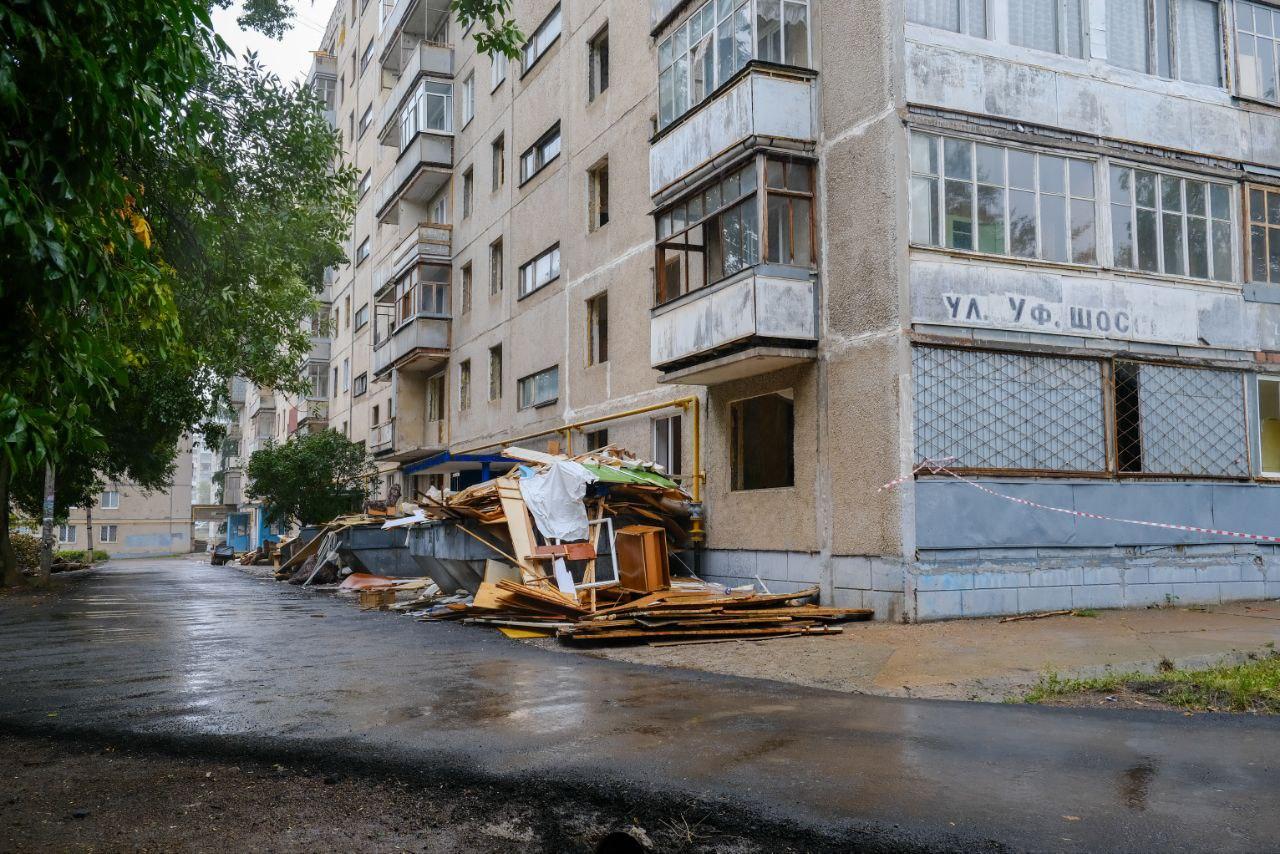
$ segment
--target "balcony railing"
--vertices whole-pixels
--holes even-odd
[[[393,249],[385,255],[383,261],[375,268],[374,281],[375,299],[381,297],[388,287],[395,284],[396,280],[417,263],[424,261],[447,262],[451,261],[451,226],[446,224],[420,223]]]
[[[259,390],[247,395],[246,411],[250,418],[251,418],[261,411],[274,411],[275,407],[275,396],[274,391],[265,391]]]
[[[674,186],[722,154],[753,140],[765,142],[777,140],[812,145],[816,139],[813,110],[814,81],[811,73],[770,70],[750,66],[726,90],[687,113],[652,145],[650,151],[650,192],[656,195]]]
[[[451,175],[453,144],[453,136],[434,132],[419,132],[399,156],[391,172],[379,187],[376,206],[380,222],[386,223],[399,221],[399,202],[403,200],[424,205],[447,183]]]
[[[395,430],[395,419],[393,418],[372,428],[370,436],[370,451],[375,454],[384,453],[394,450]]]
[[[817,286],[813,277],[793,278],[764,271],[768,268],[753,268],[734,278],[692,292],[653,310],[651,325],[651,365],[665,372],[662,381],[706,385],[769,372],[799,361],[811,361],[817,341]]]
[[[446,38],[445,29],[448,25],[448,4],[429,3],[425,0],[399,0],[383,16],[378,49],[379,62],[384,69],[394,72],[398,71],[406,61],[406,42],[411,49],[414,43],[421,42],[430,33],[439,38]]]
[[[373,353],[373,372],[375,379],[384,376],[394,368],[404,371],[420,371],[432,369],[447,360],[450,343],[450,321],[447,317],[420,314],[397,326],[391,335],[376,344]]]

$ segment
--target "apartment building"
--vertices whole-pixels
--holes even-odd
[[[439,0],[341,1],[317,56],[316,86],[333,88],[334,120],[361,181],[348,268],[333,271],[327,424],[368,445],[390,486],[464,485],[494,472],[504,440],[582,447],[616,443],[655,458],[698,489],[707,546],[696,558],[703,576],[732,583],[759,578],[776,591],[820,583],[826,601],[914,620],[1053,609],[1200,602],[1280,595],[1274,548],[1221,532],[1274,534],[1280,465],[1280,115],[1280,9],[1244,0],[941,0],[841,4],[809,0],[516,0],[514,14],[529,39],[518,62],[479,56]]]
[[[114,556],[148,557],[189,553],[192,546],[193,457],[191,443],[184,439],[178,448],[172,484],[168,490],[147,492],[128,482],[108,484],[89,513],[83,508],[73,508],[65,522],[55,527],[57,549],[82,550],[90,546]]]

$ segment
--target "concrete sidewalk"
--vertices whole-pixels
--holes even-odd
[[[805,686],[887,696],[994,701],[1020,696],[1045,673],[1087,679],[1111,672],[1154,672],[1165,660],[1180,668],[1196,669],[1222,663],[1238,663],[1249,655],[1271,652],[1280,642],[1280,601],[1195,607],[1096,612],[1094,617],[1066,616],[1002,623],[997,618],[907,625],[885,623],[847,624],[841,636],[664,647],[617,647],[588,650],[592,655],[635,663],[676,667],[754,678],[771,679]],[[547,649],[566,649],[556,641],[537,641]]]

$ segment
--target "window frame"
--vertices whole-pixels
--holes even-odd
[[[118,489],[109,489],[103,491],[98,502],[98,508],[105,511],[119,509],[120,497],[120,493]],[[107,496],[114,496],[113,500],[109,501]]]
[[[1050,50],[1032,45],[1013,41],[1011,25],[1009,31],[1009,44],[1013,46],[1057,55],[1073,59],[1087,60],[1091,58],[1090,45],[1090,24],[1089,3],[1085,0],[1054,0],[1055,12],[1055,48]],[[1068,22],[1070,14],[1069,5],[1074,2],[1078,6],[1080,18],[1079,22],[1080,36],[1079,54],[1071,53],[1071,46],[1068,42],[1069,34]],[[1007,0],[1007,13],[1011,21],[1013,4],[1019,0]]]
[[[468,358],[459,363],[459,411],[468,411],[471,407],[471,360]]]
[[[500,401],[502,397],[503,369],[503,345],[499,343],[489,347],[489,402]]]
[[[506,79],[509,62],[508,56],[500,51],[495,51],[490,57],[491,94],[497,90]]]
[[[504,258],[504,238],[500,236],[489,244],[490,296],[496,296],[503,291],[505,283]]]
[[[359,245],[356,250],[356,266],[359,267],[368,260],[371,255],[371,237],[366,237]]]
[[[558,241],[551,246],[536,255],[520,266],[518,274],[518,299],[523,299],[535,293],[551,284],[561,277],[560,245]],[[553,259],[550,276],[542,281],[538,281],[536,264],[544,258]],[[526,277],[525,270],[533,270],[532,286],[527,288],[525,282]]]
[[[607,21],[593,36],[588,39],[587,47],[588,55],[588,102],[593,103],[609,89],[609,27]]]
[[[559,365],[557,364],[523,376],[517,380],[517,409],[521,411],[540,408],[552,405],[558,402],[560,390],[559,377]],[[554,393],[549,397],[537,398],[538,388],[538,379],[554,375]],[[530,394],[526,395],[526,389],[531,389]]]
[[[476,109],[476,97],[475,74],[474,68],[462,82],[461,112],[462,116],[460,127],[464,130],[475,117]]]
[[[523,187],[559,158],[562,152],[561,122],[557,120],[554,124],[523,151],[520,157],[520,186]],[[545,154],[554,139],[555,149],[553,154],[549,157]],[[527,158],[534,157],[531,162],[535,164],[531,171],[526,168]]]
[[[491,143],[491,192],[496,192],[505,185],[505,131],[493,139]]]
[[[558,41],[562,35],[563,27],[562,7],[559,3],[548,13],[521,47],[522,78],[531,72]],[[555,33],[548,38],[548,30],[554,25]],[[535,49],[531,54],[530,48]]]
[[[652,455],[654,462],[664,467],[664,474],[669,477],[680,477],[684,474],[674,468],[683,468],[683,427],[682,414],[672,414],[651,419],[651,441]],[[660,435],[665,431],[665,435]]]
[[[359,331],[363,328],[368,325],[369,321],[370,311],[369,303],[366,302],[357,309],[354,316],[354,331]]]
[[[368,377],[367,372],[362,372],[354,377],[352,384],[352,397],[359,397],[367,393],[368,387]]]
[[[604,290],[594,295],[586,300],[587,330],[587,344],[586,365],[591,366],[607,364],[609,360],[608,347],[608,291]]]
[[[1267,287],[1280,286],[1280,186],[1262,184],[1246,181],[1241,186],[1243,205],[1243,221],[1241,232],[1244,255],[1242,263],[1242,281],[1259,286]],[[1253,233],[1255,228],[1261,228],[1263,233],[1263,245],[1267,255],[1264,261],[1269,275],[1264,279],[1254,279],[1255,248],[1253,244]],[[1254,192],[1262,193],[1262,221],[1255,222],[1254,217]],[[1276,220],[1272,223],[1269,209],[1270,205],[1268,196],[1276,196]],[[1273,236],[1277,248],[1274,253],[1277,259],[1277,267],[1272,271],[1271,261]]]
[[[474,210],[474,167],[468,166],[463,173],[461,190],[462,200],[462,219],[465,220],[470,218]]]
[[[911,15],[911,4],[908,0],[904,10],[907,23],[986,40],[993,40],[992,31],[992,7],[994,0],[958,0],[958,16],[956,29],[923,20],[913,19]],[[983,33],[970,32],[974,23],[971,9],[975,4],[980,5],[983,11]]]
[[[1209,2],[1216,6],[1217,79],[1215,83],[1206,83],[1182,77],[1180,10],[1181,0],[1139,0],[1143,5],[1145,33],[1145,69],[1136,69],[1114,61],[1109,38],[1106,61],[1110,66],[1173,81],[1222,89],[1227,87],[1228,60],[1224,36],[1230,23],[1233,42],[1237,34],[1234,14],[1228,21],[1224,0],[1184,0],[1188,3]],[[1162,35],[1160,8],[1162,3],[1167,4]],[[1164,50],[1167,50],[1168,74],[1162,73],[1161,64],[1165,57]],[[1107,0],[1108,4],[1118,0]]]
[[[100,544],[118,544],[118,524],[104,524],[100,526],[99,539]]]
[[[609,160],[606,156],[587,169],[588,183],[588,212],[589,216],[588,231],[595,232],[609,224]]]
[[[772,491],[796,488],[795,415],[795,393],[793,388],[786,388],[730,400],[727,405],[729,426],[729,456],[730,492],[737,493]],[[742,408],[745,404],[768,397],[777,397],[787,402],[790,409],[788,461],[789,482],[759,486],[745,486],[746,470],[742,467],[748,457],[753,456],[744,446],[746,428],[743,419]]]
[[[469,261],[461,265],[460,270],[460,314],[465,315],[470,313],[472,307],[474,274],[472,262]]]

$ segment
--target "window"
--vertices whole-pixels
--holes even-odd
[[[505,184],[505,134],[500,134],[491,144],[491,188],[494,192]]]
[[[653,459],[667,475],[680,475],[682,470],[682,415],[654,419],[652,433]]]
[[[105,510],[113,510],[119,508],[120,493],[116,490],[107,490],[102,493],[100,498],[99,505],[100,509]]]
[[[1280,190],[1251,186],[1247,188],[1248,194],[1249,244],[1249,280],[1260,283],[1280,284]]]
[[[986,0],[907,0],[906,11],[907,19],[912,22],[982,38],[987,38],[987,19]]]
[[[1270,477],[1280,477],[1280,379],[1268,377],[1258,377],[1258,401],[1259,417],[1258,421],[1259,443],[1261,454],[1261,474]]]
[[[794,485],[794,464],[793,441],[794,426],[793,401],[791,393],[772,393],[733,402],[730,406],[732,489],[741,491],[790,487]]]
[[[372,173],[372,169],[367,169],[361,177],[358,184],[358,197],[362,198],[368,193],[371,188]]]
[[[588,170],[589,214],[589,230],[594,231],[609,223],[609,176],[608,161],[606,157],[595,166]]]
[[[1111,168],[1111,219],[1114,265],[1118,267],[1202,279],[1232,281],[1232,233],[1231,194],[1228,185],[1195,180],[1114,164]]]
[[[1084,22],[1084,0],[1009,0],[1009,37],[1013,44],[1079,58],[1084,56],[1085,27]]]
[[[365,238],[358,247],[356,253],[356,262],[357,266],[365,262],[369,257],[371,253],[371,244],[369,238]]]
[[[916,132],[911,134],[911,240],[919,244],[1060,262],[1097,264],[1097,254],[1094,164],[1087,160],[1025,151],[1001,146]]]
[[[471,216],[473,210],[474,192],[474,173],[473,168],[469,167],[463,174],[462,193],[462,216],[464,220]]]
[[[419,315],[442,317],[448,317],[450,312],[451,269],[448,265],[421,264],[402,275],[397,281],[395,293],[396,305],[394,322],[397,328]]]
[[[368,324],[369,318],[369,305],[366,303],[357,310],[355,316],[355,329],[359,330]]]
[[[1239,94],[1262,99],[1274,102],[1280,100],[1280,88],[1277,84],[1277,63],[1280,59],[1280,9],[1241,0],[1235,7],[1237,34],[1236,40],[1239,83]]]
[[[327,76],[317,75],[313,82],[313,91],[326,110],[332,110],[335,108],[336,86],[336,82],[334,78]]]
[[[342,390],[345,392],[350,389],[350,365],[349,358],[344,358],[342,365]]]
[[[429,222],[435,224],[447,225],[449,221],[448,208],[448,192],[441,192],[432,201],[429,206]]]
[[[358,138],[362,138],[364,134],[372,123],[373,119],[372,105],[368,105],[361,115],[358,128]]]
[[[561,147],[560,125],[558,121],[551,129],[521,155],[521,183],[527,182],[559,155]]]
[[[1184,368],[1116,360],[1113,370],[1116,463],[1119,473],[1139,473],[1172,476],[1248,477],[1249,473],[1245,421],[1244,374],[1234,371]]]
[[[587,332],[588,342],[587,365],[601,364],[608,361],[608,298],[607,293],[602,293],[586,301],[588,327]]]
[[[345,308],[346,328],[350,328],[351,322],[351,296],[349,295],[344,298]]]
[[[381,33],[391,16],[396,4],[396,0],[378,0],[378,29]]]
[[[657,253],[658,302],[663,303],[759,263],[760,238],[759,211],[756,195],[756,162],[752,161],[658,214],[657,219],[658,244]]]
[[[502,354],[503,350],[500,344],[489,348],[489,401],[500,400],[502,394],[502,373],[503,369]]]
[[[474,117],[475,113],[475,75],[473,70],[463,81],[462,104],[462,126],[466,127]]]
[[[538,27],[522,48],[522,57],[524,74],[528,72],[557,40],[561,33],[561,11],[558,4]]]
[[[609,445],[608,429],[598,429],[600,430],[588,431],[585,435],[586,445],[588,451],[599,451]]]
[[[814,262],[812,167],[807,163],[771,159],[766,162],[767,207],[766,214],[766,258],[768,262],[807,267]]]
[[[459,409],[464,411],[470,409],[471,397],[471,365],[470,358],[461,362],[459,366]]]
[[[465,315],[470,312],[472,303],[473,275],[472,263],[468,262],[461,267],[461,281],[460,285],[461,295],[461,313]]]
[[[527,376],[518,380],[518,409],[524,409],[542,406],[555,402],[558,398],[558,365]]]
[[[77,525],[61,524],[59,527],[58,539],[60,543],[76,543]]]
[[[489,251],[490,295],[496,295],[502,291],[504,283],[503,260],[503,238],[499,238],[490,245]]]
[[[332,388],[334,397],[336,398],[339,386],[339,368],[335,365],[332,369]]]
[[[362,73],[369,63],[373,54],[376,39],[371,37],[365,46],[361,54],[360,61],[360,69]]]
[[[324,363],[310,363],[307,367],[305,377],[309,383],[309,398],[315,400],[327,399],[329,390],[327,369]]]
[[[1107,60],[1112,64],[1165,78],[1216,86],[1222,83],[1222,55],[1219,31],[1219,8],[1216,0],[1107,0]]]
[[[523,298],[559,277],[560,273],[560,251],[558,243],[522,266],[519,273],[519,296]]]
[[[113,544],[117,542],[118,532],[118,526],[114,524],[100,526],[100,535],[99,539],[102,544]]]
[[[608,30],[607,26],[598,32],[596,36],[591,39],[588,46],[589,60],[589,100],[593,101],[609,87],[609,49]]]
[[[503,53],[499,51],[493,54],[490,58],[491,80],[491,92],[497,89],[500,84],[506,79],[508,63],[508,57]]]
[[[452,132],[452,88],[450,84],[424,79],[400,113],[400,151],[406,149],[419,132],[433,132],[448,133]]]
[[[381,424],[380,417],[380,406],[375,404],[371,409],[370,424],[372,428],[376,428]]]
[[[756,37],[753,41],[753,0],[710,0],[686,19],[685,23],[659,44],[659,127],[664,128],[702,101],[744,67],[750,59],[800,66],[810,65],[809,34],[808,0],[754,0]]]
[[[428,378],[426,388],[426,413],[428,422],[438,422],[444,420],[445,408],[445,376],[443,371]]]

